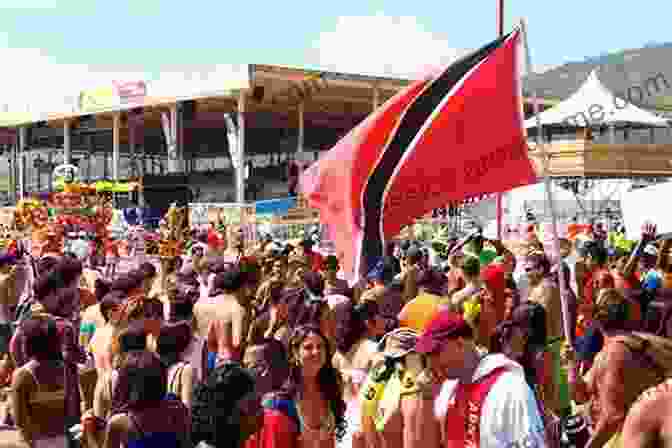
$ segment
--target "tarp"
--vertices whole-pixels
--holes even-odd
[[[265,200],[255,202],[255,212],[257,216],[264,215],[286,215],[290,209],[295,208],[297,204],[296,197],[287,197],[289,198],[284,198]]]
[[[615,95],[604,86],[598,78],[596,70],[593,70],[578,90],[568,98],[555,106],[540,113],[539,117],[542,125],[564,125],[574,127],[583,127],[600,125],[637,124],[660,127],[668,126],[667,120],[638,107]],[[525,127],[529,129],[537,126],[537,118],[533,116],[525,121]]]

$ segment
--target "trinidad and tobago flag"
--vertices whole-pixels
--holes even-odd
[[[366,273],[383,254],[384,242],[395,236],[402,228],[433,209],[468,198],[504,191],[537,181],[529,159],[523,125],[523,114],[519,67],[521,30],[515,30],[454,63],[441,71],[412,84],[377,109],[340,141],[320,160],[305,171],[301,180],[302,190],[310,205],[320,210],[321,222],[329,224],[337,250],[343,255],[343,270],[353,278]]]

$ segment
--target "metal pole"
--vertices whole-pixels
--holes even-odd
[[[500,241],[503,237],[503,199],[504,193],[498,192],[496,195],[496,211],[497,237]],[[498,37],[504,36],[504,0],[497,0],[498,4],[497,13],[497,27]]]
[[[16,160],[17,148],[19,144],[19,139],[18,134],[10,146],[10,152],[8,156],[8,164],[10,180],[10,188],[9,193],[11,201],[16,202],[17,197],[16,164]]]
[[[236,170],[236,200],[238,204],[243,204],[245,201],[245,125],[246,99],[246,91],[241,89],[238,100],[238,116],[237,120],[238,128],[238,137],[237,141],[238,145],[237,151],[238,159]]]
[[[374,83],[373,90],[373,109],[374,111],[379,108],[380,98],[380,90],[378,85]]]
[[[569,285],[565,284],[564,265],[560,252],[560,241],[558,231],[557,217],[554,203],[551,179],[549,175],[549,169],[550,159],[546,151],[541,132],[542,126],[539,114],[539,103],[537,93],[533,92],[532,96],[534,112],[536,118],[537,132],[536,139],[537,147],[541,152],[543,159],[543,170],[545,187],[546,199],[550,209],[553,241],[553,264],[557,263],[559,279],[558,283],[561,300],[562,318],[563,328],[567,342],[573,345],[572,334],[572,325],[575,323],[570,321],[568,297],[566,289]],[[521,20],[521,28],[524,41],[526,70],[528,74],[532,74],[532,66],[525,20]],[[570,383],[575,383],[577,372],[570,369],[568,375]]]
[[[303,153],[304,141],[304,103],[303,101],[298,104],[298,129],[297,150],[297,154],[301,155]]]
[[[120,146],[120,134],[121,116],[118,112],[114,114],[113,121],[113,139],[112,168],[112,177],[115,182],[119,180],[119,168]]]
[[[67,118],[63,124],[63,148],[64,164],[71,164],[71,129],[70,122]]]
[[[93,136],[89,135],[86,140],[87,140],[87,152],[88,150],[87,159],[86,182],[90,184],[92,177],[92,163],[94,154],[93,141]]]
[[[18,153],[15,159],[15,164],[14,166],[18,168],[17,172],[18,176],[18,185],[19,199],[23,199],[25,192],[25,179],[23,175],[24,173],[24,162],[23,155],[28,143],[27,140],[28,128],[22,125],[19,129]],[[17,167],[16,161],[19,162]]]
[[[53,191],[53,151],[49,150],[48,153],[48,191],[51,192]]]

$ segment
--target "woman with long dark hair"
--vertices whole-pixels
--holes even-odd
[[[120,369],[115,394],[118,398],[112,412],[112,417],[108,420],[103,448],[118,448],[122,446],[140,448],[191,448],[190,434],[191,430],[187,408],[179,401],[166,397],[167,387],[167,374],[164,365],[156,354],[145,351],[129,353],[124,364]]]
[[[124,365],[129,354],[146,351],[148,344],[148,335],[142,321],[135,321],[120,331],[110,349],[113,357],[112,369],[102,371],[101,375],[97,379],[93,396],[93,407],[83,415],[82,421],[87,422],[84,428],[87,432],[85,436],[87,441],[96,438],[90,444],[101,444],[103,440],[106,421],[111,415],[112,410],[119,407],[123,404],[119,395],[115,395],[119,377],[119,369]]]
[[[303,286],[298,290],[294,291],[288,291],[288,301],[289,313],[288,326],[293,329],[303,325],[315,325],[320,327],[322,333],[331,341],[335,340],[336,334],[335,322],[332,308],[329,306],[329,302],[324,295],[325,282],[322,276],[318,273],[310,271],[302,275]]]
[[[160,334],[157,340],[157,352],[167,369],[168,381],[168,392],[174,395],[174,397],[181,400],[188,409],[191,407],[192,391],[194,384],[194,373],[190,363],[183,360],[183,354],[189,346],[192,340],[192,329],[190,323],[186,321],[174,323],[167,323],[162,326]]]
[[[358,398],[360,388],[366,379],[370,369],[378,358],[378,342],[385,333],[385,321],[382,317],[377,303],[372,301],[367,301],[353,306],[351,302],[346,302],[336,305],[334,312],[337,324],[336,339],[337,351],[333,358],[333,364],[343,375],[345,384],[344,393],[344,399],[347,404],[347,417],[348,425],[347,434],[339,445],[343,447],[362,447],[365,441],[360,431],[361,413],[360,402]]]
[[[264,425],[258,436],[258,448],[333,448],[336,441],[344,436],[346,427],[345,414],[346,405],[342,398],[342,383],[340,373],[332,365],[328,341],[317,326],[308,326],[297,327],[292,334],[289,348],[290,372],[288,380],[279,392],[269,394],[264,400]]]
[[[11,414],[15,423],[15,428],[5,427],[0,434],[0,444],[12,441],[20,446],[24,444],[35,447],[64,447],[66,442],[65,431],[69,422],[66,404],[66,378],[56,320],[47,316],[29,318],[21,324],[25,340],[28,362],[14,372],[11,387]]]

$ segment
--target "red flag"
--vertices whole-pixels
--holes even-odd
[[[384,242],[397,234],[403,227],[429,211],[452,202],[503,191],[534,182],[536,177],[527,155],[527,146],[524,131],[518,55],[520,31],[516,30],[463,58],[435,75],[413,83],[367,117],[318,162],[304,172],[301,182],[302,189],[311,206],[320,210],[321,221],[331,225],[337,250],[343,255],[343,268],[347,274],[364,274],[383,254]]]

